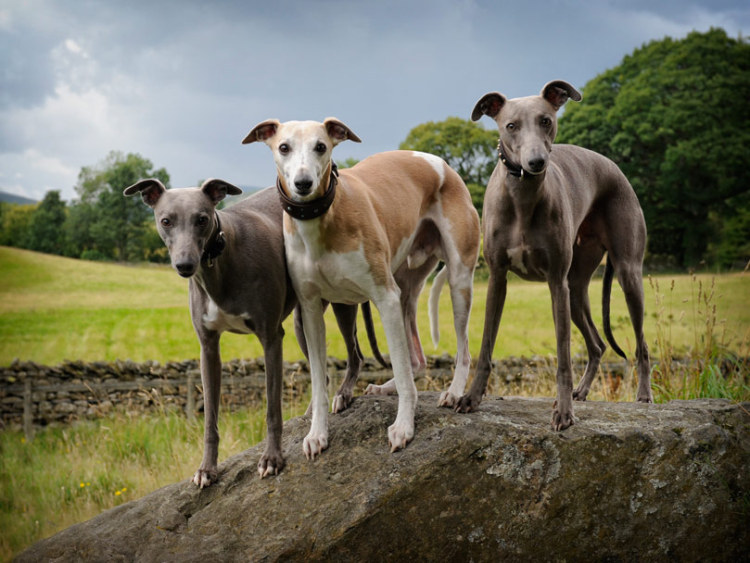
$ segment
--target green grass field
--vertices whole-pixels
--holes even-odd
[[[66,359],[101,360],[129,359],[166,361],[197,358],[199,349],[188,314],[187,283],[168,267],[118,265],[72,260],[0,246],[0,365],[7,365],[16,358],[54,365]],[[18,428],[0,431],[0,561],[6,561],[33,542],[112,507],[144,495],[160,487],[192,476],[202,457],[202,418],[189,423],[182,414],[168,411],[134,416],[120,412],[103,419],[38,430],[33,441],[28,443]],[[724,377],[713,359],[749,355],[750,327],[750,274],[660,276],[644,280],[647,313],[645,330],[655,367],[653,386],[657,402],[673,398],[728,397],[734,400],[750,400],[747,372]],[[494,357],[543,355],[554,363],[554,333],[547,285],[512,280]],[[220,462],[262,440],[265,435],[264,405],[220,415]],[[449,294],[444,290],[440,305],[441,345],[435,350],[430,343],[425,291],[421,297],[419,325],[427,353],[455,353]],[[632,357],[632,332],[619,286],[614,286],[612,304],[613,329],[621,346]],[[258,357],[263,352],[255,336],[226,335],[221,339],[224,359]],[[477,280],[469,341],[473,357],[479,353],[487,284]],[[629,376],[619,391],[611,392],[599,377],[589,397],[594,400],[634,400],[635,380]],[[331,313],[327,313],[329,356],[346,357],[343,344]],[[511,394],[553,395],[554,380],[518,385]],[[292,361],[303,357],[294,339],[290,318],[286,323],[285,357]],[[590,284],[594,319],[601,328],[601,279]],[[686,372],[669,373],[665,359],[677,354],[693,359]],[[285,419],[305,412],[307,397],[284,403]],[[572,346],[573,354],[584,354],[583,340],[574,329]],[[376,326],[381,350],[388,349],[377,315]],[[491,379],[495,392],[506,391]],[[360,335],[365,334],[360,318]]]
[[[197,358],[200,352],[188,313],[187,282],[166,266],[133,266],[81,261],[0,246],[0,365],[9,365],[15,358],[53,365],[67,359],[100,360],[131,359],[135,361],[156,360],[160,362]],[[714,307],[722,345],[740,354],[746,354],[750,332],[750,274],[707,275],[660,276],[644,283],[646,294],[646,335],[653,357],[660,353],[656,322],[668,323],[671,345],[675,353],[686,354],[700,345],[707,310],[698,297],[699,290],[715,286],[709,307]],[[555,355],[555,346],[549,292],[545,284],[511,280],[494,357],[544,355]],[[425,289],[421,297],[419,325],[426,354],[456,353],[448,291],[443,291],[440,310],[441,343],[435,349],[430,341]],[[612,301],[612,320],[616,338],[625,352],[631,354],[634,348],[631,328],[623,296],[615,283]],[[260,357],[263,350],[254,336],[226,334],[221,338],[223,359]],[[476,281],[470,328],[470,349],[473,357],[479,353],[487,282]],[[328,355],[343,358],[346,352],[330,311],[326,314]],[[293,333],[291,316],[286,322],[285,359],[293,361],[303,357]],[[590,289],[594,320],[601,328],[601,279],[594,279]],[[573,329],[572,353],[584,354],[583,340]],[[377,338],[382,350],[388,350],[384,334],[375,310]],[[369,349],[360,317],[360,333],[366,355]]]

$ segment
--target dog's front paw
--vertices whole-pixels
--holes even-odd
[[[202,489],[218,481],[218,473],[216,468],[209,468],[207,469],[202,467],[197,470],[192,479],[192,483],[199,488]]]
[[[454,395],[449,391],[445,391],[441,393],[438,403],[438,407],[456,408],[460,398]]]
[[[271,475],[278,475],[285,466],[285,460],[280,451],[272,451],[274,452],[265,451],[258,462],[258,472],[261,478]]]
[[[559,432],[568,428],[574,424],[573,412],[572,407],[566,409],[558,408],[558,403],[556,400],[553,406],[552,422],[552,429]]]
[[[406,447],[407,443],[413,438],[414,432],[413,423],[412,425],[401,423],[397,421],[388,428],[389,441],[391,448],[391,453],[395,452]]]
[[[454,410],[460,413],[467,413],[471,412],[477,408],[481,402],[481,397],[475,397],[470,394],[465,394],[457,401]]]
[[[327,435],[325,434],[316,434],[311,431],[304,439],[303,444],[303,450],[307,459],[314,460],[316,456],[320,455],[328,446]]]
[[[353,397],[351,394],[347,395],[341,394],[336,394],[332,402],[332,412],[335,414],[341,412],[346,409],[351,405],[353,401]]]

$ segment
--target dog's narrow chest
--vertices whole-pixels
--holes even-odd
[[[253,333],[253,323],[249,313],[234,314],[227,311],[220,306],[212,297],[210,293],[206,290],[205,283],[198,275],[194,279],[196,284],[200,285],[206,295],[205,309],[201,321],[206,329],[219,332],[230,332],[242,334],[249,334]]]
[[[504,268],[510,270],[523,279],[530,281],[545,281],[550,249],[548,244],[534,237],[527,237],[521,229],[511,227],[504,231],[504,235],[499,245],[499,254],[495,253]]]
[[[339,303],[353,304],[367,301],[371,283],[370,266],[366,259],[362,246],[349,252],[327,252],[320,249],[314,251],[299,237],[285,233],[285,240],[288,266],[295,288],[301,298],[317,297]]]
[[[535,247],[521,243],[506,249],[506,253],[507,267],[521,278],[530,281],[544,281],[546,278],[547,253],[546,249]]]
[[[505,269],[509,269],[523,279],[530,281],[546,281],[551,254],[559,254],[561,247],[566,245],[564,233],[557,237],[548,237],[541,226],[559,222],[559,211],[552,207],[542,204],[533,197],[525,198],[511,196],[500,205],[499,219],[492,235],[495,242],[488,245],[497,248],[496,255]]]

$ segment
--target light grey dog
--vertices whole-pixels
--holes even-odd
[[[557,131],[556,113],[568,99],[580,102],[582,95],[565,81],[554,81],[545,85],[540,95],[507,100],[500,92],[488,93],[479,100],[471,114],[474,122],[486,114],[494,119],[499,127],[499,161],[488,183],[483,210],[484,254],[490,270],[482,344],[475,377],[469,392],[461,398],[456,408],[463,412],[471,411],[480,404],[492,365],[492,355],[506,296],[508,270],[527,280],[548,282],[551,293],[557,348],[557,397],[552,418],[552,428],[561,431],[573,424],[573,399],[585,400],[600,363],[605,346],[592,321],[588,293],[589,280],[607,252],[603,284],[603,317],[605,334],[614,351],[625,357],[611,335],[609,307],[612,278],[615,273],[624,292],[635,334],[638,381],[637,401],[652,403],[649,354],[643,334],[644,299],[642,281],[642,264],[646,240],[646,225],[637,197],[625,176],[612,161],[599,154],[577,146],[552,144]],[[589,358],[585,373],[577,388],[573,391],[570,345],[571,318],[584,337]]]
[[[245,334],[255,333],[263,346],[266,376],[268,437],[265,450],[258,464],[258,472],[263,477],[280,472],[285,464],[281,448],[282,422],[282,322],[298,304],[287,271],[282,230],[282,209],[275,188],[268,188],[218,212],[215,206],[227,196],[241,194],[240,189],[222,180],[214,179],[205,181],[200,188],[166,189],[158,179],[145,179],[124,190],[126,197],[140,193],[144,202],[153,208],[157,228],[169,251],[172,265],[181,276],[189,279],[190,314],[200,345],[200,365],[204,393],[205,423],[203,460],[192,480],[200,489],[216,481],[219,436],[217,424],[221,381],[220,335],[226,331]],[[339,390],[344,408],[350,405],[354,386],[362,360],[356,333],[357,306],[336,305],[332,306],[345,341],[348,355],[347,375]],[[302,327],[295,322],[295,331],[305,354],[306,349]],[[372,324],[369,307],[363,304],[363,312],[369,335]],[[382,361],[371,335],[374,354]]]

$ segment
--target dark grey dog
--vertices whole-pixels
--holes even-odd
[[[557,398],[551,423],[555,430],[563,430],[573,424],[573,399],[585,400],[597,371],[605,346],[592,321],[588,293],[589,280],[607,252],[603,286],[603,315],[605,335],[615,351],[625,357],[612,337],[609,319],[609,306],[612,278],[615,273],[624,292],[635,334],[638,382],[637,401],[652,403],[649,356],[643,333],[644,300],[642,281],[642,262],[645,250],[646,226],[638,200],[628,180],[611,160],[587,149],[568,145],[552,145],[557,131],[557,111],[569,98],[579,102],[583,96],[573,87],[564,81],[553,81],[544,86],[540,95],[508,100],[498,92],[488,93],[479,100],[471,114],[474,122],[486,114],[494,119],[499,127],[499,161],[488,184],[483,207],[484,254],[490,270],[483,336],[475,377],[469,392],[460,399],[456,409],[467,413],[480,404],[492,365],[492,353],[497,336],[507,290],[506,276],[509,270],[527,280],[547,282],[551,292],[557,347]],[[585,339],[589,360],[585,373],[577,388],[573,391],[570,345],[571,318]]]
[[[216,481],[219,436],[217,424],[221,383],[220,334],[226,331],[245,334],[255,333],[264,348],[267,396],[267,420],[268,436],[265,450],[258,464],[258,472],[262,477],[282,471],[285,463],[281,448],[282,422],[281,394],[282,390],[282,359],[283,321],[298,304],[287,273],[282,228],[282,208],[275,188],[268,188],[219,212],[215,206],[227,196],[241,194],[241,189],[221,180],[206,180],[201,187],[167,190],[157,179],[146,179],[126,188],[124,195],[129,196],[140,193],[144,202],[153,208],[157,228],[168,249],[173,267],[182,276],[189,279],[190,314],[201,347],[200,362],[204,394],[205,424],[203,461],[192,479],[196,486],[203,488]],[[347,375],[337,394],[343,397],[344,408],[351,403],[353,388],[362,360],[356,333],[357,306],[334,305],[333,309],[346,344],[348,356]],[[303,332],[296,322],[295,331],[302,347],[306,351]],[[362,307],[369,334],[372,322],[368,307]],[[372,352],[382,361],[375,347]]]

